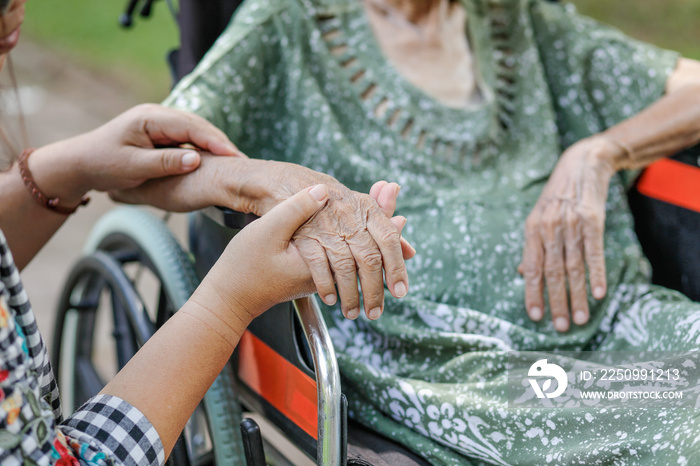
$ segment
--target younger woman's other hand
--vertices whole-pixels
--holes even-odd
[[[199,152],[193,148],[224,156],[244,156],[228,139],[224,133],[201,117],[190,113],[153,104],[144,104],[132,108],[93,131],[37,149],[29,160],[30,168],[38,183],[46,193],[61,199],[68,205],[75,205],[89,190],[107,191],[128,189],[138,186],[150,179],[189,173],[199,166],[201,159]]]

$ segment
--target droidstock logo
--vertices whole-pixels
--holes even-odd
[[[563,368],[556,364],[547,362],[547,359],[542,359],[535,362],[530,368],[528,372],[528,380],[538,398],[554,398],[560,396],[566,389],[568,384],[567,375]],[[552,379],[556,380],[557,386],[554,391],[548,392],[552,385]],[[544,379],[544,382],[540,388],[539,379]]]

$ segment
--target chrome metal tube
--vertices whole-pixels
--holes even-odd
[[[339,369],[333,345],[315,296],[294,300],[294,306],[309,344],[313,359],[317,383],[318,417],[317,461],[319,465],[328,466],[340,466],[342,461],[341,442],[341,389]]]

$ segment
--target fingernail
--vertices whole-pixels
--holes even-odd
[[[310,189],[309,192],[314,199],[318,201],[323,201],[327,196],[327,189],[325,185],[323,184],[319,184]]]
[[[181,160],[181,164],[182,168],[187,169],[189,169],[195,167],[197,163],[198,157],[198,155],[194,152],[188,152],[184,154],[183,153]]]
[[[530,309],[530,316],[532,320],[538,321],[542,319],[543,315],[542,311],[539,307],[534,307]]]
[[[380,307],[376,307],[369,311],[368,317],[372,320],[375,320],[379,318],[380,317],[382,313],[382,309]]]
[[[350,310],[346,312],[346,318],[351,319],[349,320],[354,320],[358,317],[360,313],[360,309],[359,308],[355,308]]]
[[[554,321],[554,326],[556,330],[560,332],[564,332],[568,330],[569,325],[567,319],[563,317],[557,317]]]
[[[593,292],[595,298],[598,299],[602,299],[605,295],[604,289],[601,287],[596,287]]]
[[[574,322],[578,325],[582,325],[586,323],[587,321],[587,317],[585,312],[580,310],[575,312],[574,311],[573,318]]]
[[[397,282],[394,287],[395,296],[398,298],[402,298],[406,295],[408,290],[406,284],[402,281]]]
[[[328,305],[334,305],[336,302],[336,296],[333,294],[329,294],[323,298],[324,303]]]

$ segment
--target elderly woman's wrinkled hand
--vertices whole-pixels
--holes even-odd
[[[310,271],[321,299],[328,304],[333,304],[337,301],[336,286],[344,315],[352,320],[360,314],[360,297],[358,287],[358,276],[362,292],[365,311],[369,318],[376,319],[382,314],[384,305],[384,288],[383,271],[389,291],[396,297],[404,297],[408,290],[408,277],[404,260],[404,252],[413,249],[402,245],[400,230],[391,220],[399,188],[395,183],[380,184],[371,191],[376,198],[350,190],[332,177],[298,165],[279,162],[266,162],[266,170],[257,170],[251,174],[252,178],[264,184],[271,195],[260,203],[264,213],[271,207],[310,185],[324,183],[329,189],[329,202],[297,231],[293,239]],[[394,219],[402,229],[402,220]],[[378,204],[378,200],[383,202],[383,207]]]
[[[412,257],[415,253],[412,247],[401,238],[401,231],[405,223],[405,217],[392,217],[399,188],[395,183],[378,182],[369,195],[357,193],[336,182],[329,188],[330,196],[329,203],[295,233],[294,240],[311,271],[320,296],[328,305],[336,302],[334,280],[340,297],[342,311],[349,319],[355,319],[360,314],[360,299],[357,283],[359,277],[365,311],[369,318],[376,319],[382,314],[384,305],[384,286],[382,276],[383,271],[389,289],[395,297],[404,297],[408,290],[408,279],[404,259]]]
[[[586,281],[586,266],[593,297],[601,300],[606,294],[606,280],[603,238],[605,217],[605,207],[610,179],[615,172],[611,159],[624,149],[603,137],[593,137],[577,142],[563,153],[525,225],[525,242],[522,261],[518,269],[525,279],[525,302],[527,311],[531,319],[538,321],[544,316],[544,285],[546,284],[554,327],[561,332],[568,331],[570,324],[570,310],[575,324],[582,325],[589,320],[589,311]]]

